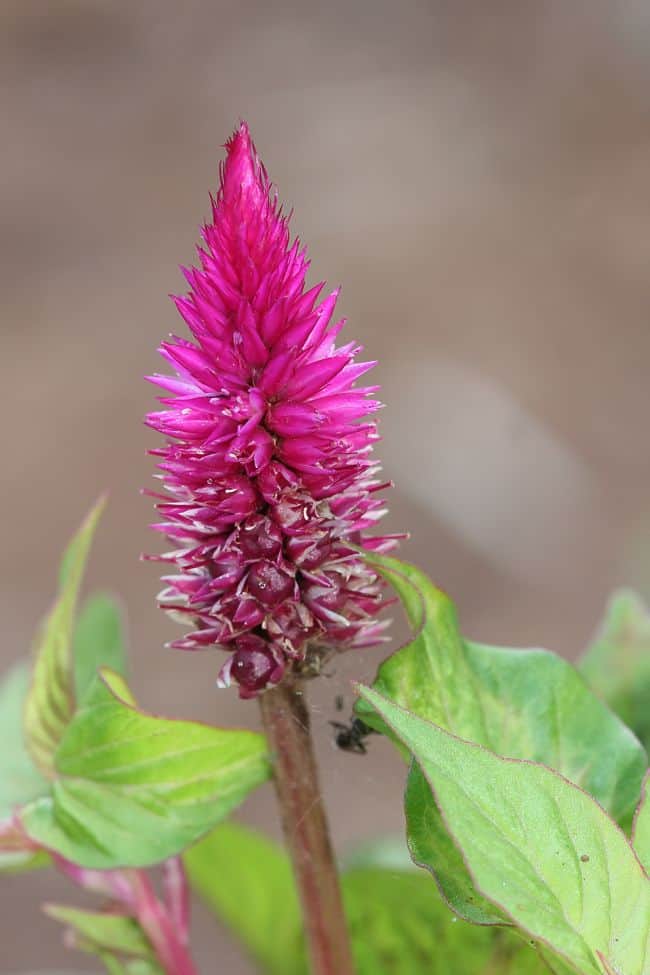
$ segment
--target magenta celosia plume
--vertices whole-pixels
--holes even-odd
[[[192,335],[192,341],[175,336],[159,350],[177,374],[148,377],[171,395],[160,398],[166,409],[149,415],[146,421],[168,439],[166,447],[152,452],[162,458],[159,467],[167,496],[159,496],[163,522],[154,526],[170,538],[176,549],[160,558],[176,567],[159,598],[161,605],[194,629],[171,646],[191,650],[215,645],[231,653],[219,674],[222,686],[236,679],[242,696],[249,697],[280,680],[288,667],[298,668],[313,649],[369,646],[379,641],[382,625],[376,619],[382,600],[378,577],[352,546],[385,551],[391,539],[365,536],[384,512],[375,493],[382,488],[371,453],[378,432],[367,418],[381,405],[370,396],[378,388],[355,385],[374,363],[354,361],[361,347],[335,344],[344,322],[333,320],[338,291],[319,301],[323,283],[307,290],[305,280],[309,263],[299,241],[290,242],[288,224],[243,122],[226,145],[227,157],[221,167],[219,191],[199,250],[200,268],[183,270],[191,291],[175,302]]]

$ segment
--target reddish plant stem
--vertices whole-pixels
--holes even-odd
[[[54,860],[59,869],[72,880],[85,889],[107,896],[122,907],[127,915],[136,919],[147,936],[166,975],[198,975],[188,947],[189,925],[189,893],[182,862],[178,857],[165,862],[163,869],[164,882],[167,904],[160,901],[145,870],[129,869],[102,871],[83,868],[55,855]]]
[[[291,857],[301,903],[311,964],[312,975],[354,975],[354,971],[338,876],[324,807],[320,791],[303,683],[286,681],[260,695],[262,719],[274,760],[274,777],[285,837]]]
[[[178,928],[156,896],[151,882],[144,871],[134,871],[135,909],[135,915],[152,944],[166,975],[199,975],[186,945],[187,938],[184,930]]]
[[[163,863],[163,879],[167,911],[174,925],[179,940],[183,945],[187,945],[189,940],[190,906],[190,892],[182,857],[173,857]]]

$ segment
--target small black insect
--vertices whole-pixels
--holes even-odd
[[[342,750],[358,754],[366,754],[367,748],[364,739],[374,733],[374,729],[370,728],[367,724],[360,719],[354,718],[350,724],[344,724],[337,722],[329,722],[336,731],[334,740],[337,747]]]
[[[335,729],[336,733],[334,739],[336,746],[341,750],[359,754],[366,754],[367,750],[365,742],[365,738],[374,733],[374,729],[370,727],[362,720],[354,717],[349,724],[334,721],[330,721],[330,725]],[[343,699],[339,694],[335,701],[336,711],[342,711],[344,704]]]

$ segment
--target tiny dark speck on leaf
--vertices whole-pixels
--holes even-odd
[[[590,858],[587,854],[583,854],[580,858],[581,862],[585,862],[583,863],[589,862]]]

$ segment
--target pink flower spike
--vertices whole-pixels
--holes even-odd
[[[164,391],[161,411],[149,414],[146,423],[167,438],[165,447],[154,450],[166,495],[157,497],[161,521],[152,527],[170,538],[175,549],[157,558],[174,567],[158,600],[163,608],[193,631],[170,645],[184,649],[220,648],[230,654],[219,671],[219,686],[237,683],[242,697],[252,698],[280,681],[287,671],[309,670],[310,652],[324,646],[339,651],[382,641],[384,628],[376,619],[382,604],[380,579],[353,546],[386,552],[399,536],[365,536],[384,512],[374,494],[385,487],[376,476],[379,468],[369,454],[379,438],[371,415],[382,405],[371,397],[378,387],[355,385],[375,363],[356,360],[362,349],[353,341],[337,348],[336,339],[345,322],[334,317],[339,289],[320,297],[325,284],[305,285],[309,262],[300,241],[290,241],[288,224],[244,122],[228,140],[211,222],[204,227],[198,267],[182,269],[190,293],[174,299],[190,337],[170,337],[159,349],[176,374],[147,377]]]

